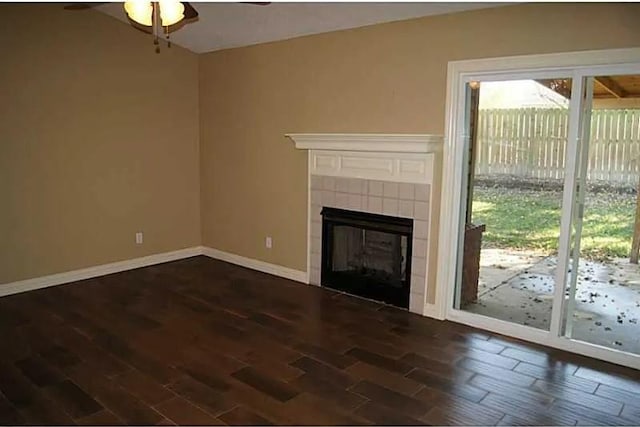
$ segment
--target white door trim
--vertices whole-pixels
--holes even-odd
[[[586,75],[611,74],[640,74],[640,48],[621,49],[577,52],[495,58],[448,62],[447,78],[446,116],[443,155],[443,188],[449,190],[443,192],[441,202],[436,300],[437,314],[441,317],[492,331],[600,359],[640,369],[640,357],[615,350],[573,340],[560,336],[555,332],[548,332],[454,309],[453,303],[458,253],[460,244],[461,198],[464,164],[464,135],[459,134],[463,131],[464,82],[474,78],[492,77],[497,80],[521,77],[521,73],[544,73],[554,75],[562,75],[576,79]],[[557,313],[553,320],[558,324]]]

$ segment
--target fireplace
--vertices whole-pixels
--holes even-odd
[[[298,149],[308,150],[307,282],[312,285],[324,286],[405,307],[414,313],[441,318],[441,307],[435,305],[437,237],[439,225],[439,207],[442,137],[437,135],[397,134],[288,134]],[[349,245],[336,252],[333,245],[346,240]],[[338,209],[333,214],[327,208]]]
[[[325,207],[322,210],[322,241],[321,284],[327,287],[405,308],[409,307],[412,249],[413,219]]]

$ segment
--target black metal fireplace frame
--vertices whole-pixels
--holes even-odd
[[[322,220],[322,246],[321,285],[333,289],[386,303],[403,308],[409,308],[412,249],[413,219],[402,218],[356,211],[325,207],[321,210]],[[407,249],[404,279],[401,288],[395,288],[383,282],[369,278],[360,278],[346,277],[338,272],[332,270],[330,253],[333,247],[333,228],[336,224],[395,234],[407,237]]]

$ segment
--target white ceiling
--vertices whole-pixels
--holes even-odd
[[[266,6],[236,3],[192,3],[199,13],[199,20],[183,27],[171,35],[173,42],[194,52],[200,53],[234,47],[244,46],[306,35],[364,26],[379,23],[454,12],[498,6],[502,3],[316,3],[308,2],[292,3],[274,2]],[[95,8],[128,23],[121,3],[109,3]]]

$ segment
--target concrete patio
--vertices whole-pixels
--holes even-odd
[[[629,263],[627,258],[618,258],[609,263],[582,260],[579,267],[572,335],[574,339],[634,353],[640,353],[640,329],[637,322],[640,317],[640,267]],[[557,260],[555,256],[546,256],[540,253],[502,249],[487,248],[482,250],[478,301],[463,308],[468,311],[507,321],[547,330],[549,326],[555,283],[554,277]]]

